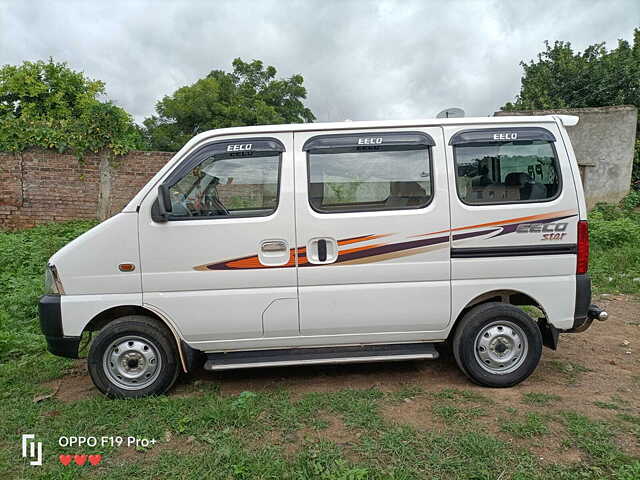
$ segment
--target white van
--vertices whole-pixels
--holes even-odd
[[[112,397],[137,397],[167,392],[180,372],[203,366],[208,370],[275,366],[438,358],[438,344],[448,342],[462,371],[472,380],[485,386],[508,387],[526,379],[538,365],[543,345],[556,349],[559,333],[586,330],[594,318],[605,319],[607,313],[590,304],[587,212],[578,166],[564,126],[577,124],[577,116],[461,118],[414,121],[324,123],[229,128],[202,133],[188,142],[119,213],[68,244],[50,259],[47,270],[47,294],[40,301],[40,322],[51,353],[77,358],[81,334],[96,331],[88,356],[89,373],[98,389]]]

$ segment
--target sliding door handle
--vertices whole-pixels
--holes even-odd
[[[318,255],[318,260],[321,262],[325,262],[327,259],[327,243],[325,239],[321,239],[317,241]]]
[[[310,240],[307,245],[306,257],[310,264],[329,264],[335,262],[338,256],[338,246],[336,240],[331,238],[326,237],[324,238],[314,238]]]

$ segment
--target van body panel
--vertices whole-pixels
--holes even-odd
[[[501,279],[496,277],[468,280],[452,280],[452,289],[455,293],[452,297],[452,310],[454,318],[458,318],[462,311],[477,298],[490,292],[509,291],[528,295],[540,305],[548,320],[555,327],[561,330],[573,328],[576,293],[576,275],[534,277],[512,277]]]
[[[207,352],[278,349],[278,348],[317,347],[381,344],[424,342],[436,343],[446,340],[450,330],[449,328],[439,331],[386,332],[362,334],[312,335],[299,335],[284,337],[262,337],[241,339],[198,342],[187,342],[190,347]]]
[[[137,213],[119,213],[103,222],[76,238],[53,255],[48,264],[55,265],[67,295],[88,295],[125,294],[138,293],[142,291],[137,235]],[[135,266],[135,270],[128,272],[119,271],[119,264],[130,263]]]
[[[342,334],[442,330],[449,322],[450,269],[449,260],[449,212],[445,156],[441,128],[413,128],[408,129],[365,130],[351,129],[335,133],[336,143],[343,137],[359,138],[363,143],[387,133],[420,132],[436,140],[437,145],[429,148],[431,171],[423,174],[429,179],[432,198],[427,206],[419,208],[397,207],[380,211],[368,211],[356,204],[352,212],[319,212],[311,206],[309,152],[302,150],[305,144],[317,136],[317,132],[294,133],[295,162],[296,220],[297,244],[304,247],[306,257],[313,257],[314,239],[323,239],[338,245],[338,254],[332,262],[324,264],[307,263],[299,256],[298,275],[301,335],[338,335]],[[349,155],[361,155],[364,161],[376,152],[350,150]],[[322,139],[331,144],[331,132],[323,132]],[[350,168],[347,160],[343,164],[345,169]],[[318,162],[323,162],[326,155],[319,157]],[[346,156],[356,162],[359,157]],[[330,189],[325,184],[324,196]]]
[[[65,336],[80,336],[88,323],[96,316],[101,313],[114,307],[127,306],[142,306],[142,293],[132,293],[130,294],[100,294],[78,295],[61,295],[60,298],[61,307],[63,332]]]
[[[151,212],[156,195],[147,196],[142,203],[139,214],[140,252],[142,265],[143,303],[164,311],[173,321],[184,339],[189,342],[223,339],[261,337],[263,333],[262,314],[273,301],[283,298],[295,298],[297,283],[294,254],[295,242],[293,183],[293,135],[289,133],[263,135],[252,134],[250,138],[274,138],[283,144],[285,151],[281,154],[279,182],[276,211],[266,216],[201,218],[186,220],[178,219],[160,223],[153,221]],[[283,263],[275,256],[277,266],[273,266],[259,255],[264,242],[278,242],[282,247],[282,252],[270,252],[265,247],[265,254],[283,256]],[[219,137],[215,141],[232,140],[240,145],[245,137]],[[189,162],[192,152],[185,155],[181,162]],[[233,185],[234,179],[229,177],[226,185]],[[238,157],[234,162],[241,163],[244,157]],[[291,306],[290,318],[297,309]]]
[[[464,309],[489,292],[524,293],[541,306],[550,324],[563,331],[573,328],[576,300],[576,263],[577,221],[586,218],[586,207],[576,160],[567,133],[558,117],[513,117],[463,118],[386,122],[357,122],[243,127],[204,132],[190,140],[140,191],[120,213],[76,239],[52,257],[65,289],[60,301],[64,335],[79,336],[92,318],[113,306],[141,305],[159,314],[189,346],[206,352],[284,348],[445,341]],[[433,139],[428,173],[432,198],[425,206],[367,211],[324,212],[311,205],[309,153],[302,148],[311,138],[345,135],[372,137],[384,133],[423,132]],[[214,142],[257,138],[277,139],[284,147],[280,160],[277,208],[265,216],[178,219],[160,223],[151,219],[158,187],[201,148]],[[526,202],[511,201],[516,190],[498,173],[503,185],[491,191],[505,197],[505,203],[475,204],[461,200],[456,148],[448,143],[460,131],[506,130],[533,128],[549,131],[561,186],[553,198]],[[134,263],[134,272],[119,272],[119,263]],[[464,188],[475,188],[477,194],[492,190],[475,187],[471,179]],[[501,168],[497,157],[479,161]],[[535,166],[531,172],[511,171],[515,174],[537,174]]]
[[[173,319],[177,329],[183,339],[189,343],[267,336],[272,336],[279,331],[298,332],[297,293],[295,287],[270,288],[202,290],[175,292],[155,292],[145,293],[143,306],[160,309],[166,317]],[[283,316],[279,325],[267,324],[266,330],[263,329],[263,314],[275,301],[294,298],[296,303],[287,302],[279,306],[279,313]],[[215,335],[211,332],[215,328]]]

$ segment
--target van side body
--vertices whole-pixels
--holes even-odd
[[[140,191],[122,211],[65,246],[50,259],[48,273],[53,290],[40,301],[41,325],[52,353],[76,358],[82,332],[102,330],[119,318],[133,315],[151,318],[164,328],[174,344],[183,371],[207,362],[207,369],[315,362],[320,347],[337,349],[332,361],[361,361],[364,357],[349,350],[404,345],[410,350],[371,355],[372,360],[436,357],[435,349],[417,355],[411,348],[451,341],[466,314],[483,304],[537,307],[538,317],[532,319],[546,346],[557,347],[558,333],[585,330],[599,311],[590,311],[590,281],[584,267],[584,238],[579,238],[580,223],[586,227],[587,212],[577,163],[564,124],[575,124],[576,118],[559,116],[523,117],[519,116],[384,122],[356,122],[243,127],[204,132],[190,140]],[[501,373],[502,349],[518,344],[525,332],[515,328],[511,339],[494,330],[487,348],[501,352],[485,359],[483,343],[477,343],[478,362],[495,363],[495,372]],[[526,353],[526,346],[511,360],[517,364]],[[291,351],[313,351],[297,358]]]

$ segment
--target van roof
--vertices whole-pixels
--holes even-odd
[[[568,126],[577,122],[577,117],[565,115],[542,115],[540,116],[498,116],[476,117],[440,118],[405,120],[391,120],[359,121],[301,123],[291,124],[263,125],[225,128],[206,131],[197,135],[194,140],[212,136],[235,134],[248,134],[286,132],[299,132],[333,130],[352,129],[418,127],[448,125],[485,124],[526,123],[555,123],[557,117],[562,123]]]

